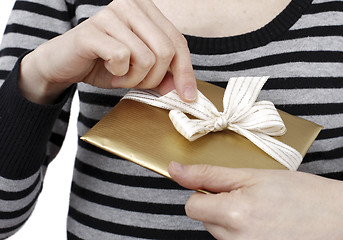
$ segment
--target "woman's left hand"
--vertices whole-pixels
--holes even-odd
[[[172,178],[181,185],[190,189],[204,189],[214,194],[205,194],[197,192],[192,195],[185,206],[187,215],[192,218],[203,222],[207,230],[217,239],[234,239],[275,240],[287,239],[294,240],[299,239],[304,240],[343,239],[343,182],[328,179],[307,173],[279,170],[234,169],[204,165],[191,165],[187,166],[172,162],[169,167],[169,172]]]

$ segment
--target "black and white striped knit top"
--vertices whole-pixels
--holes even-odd
[[[299,170],[343,180],[343,0],[292,0],[288,7],[271,22],[259,30],[239,36],[219,38],[204,38],[187,36],[195,72],[198,78],[224,87],[228,78],[235,76],[271,76],[260,95],[260,99],[273,101],[277,108],[325,126],[305,157]],[[5,238],[18,230],[29,216],[41,190],[46,166],[54,158],[63,142],[69,118],[71,99],[75,89],[69,89],[55,105],[42,106],[28,102],[18,91],[17,82],[19,67],[16,62],[23,53],[66,31],[95,13],[110,0],[67,0],[63,1],[33,0],[17,0],[4,36],[0,53],[0,140],[0,239]],[[212,239],[200,222],[193,221],[185,216],[184,205],[192,191],[181,188],[175,183],[128,161],[114,156],[79,140],[70,197],[70,207],[67,219],[69,239]],[[109,111],[125,93],[125,90],[103,90],[79,83],[80,111],[78,121],[78,135],[82,135]]]

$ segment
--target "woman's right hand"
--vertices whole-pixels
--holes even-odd
[[[190,55],[186,40],[173,25],[159,10],[151,0],[117,0],[112,2],[90,18],[69,31],[43,44],[23,58],[21,65],[21,73],[19,81],[19,86],[25,97],[34,102],[43,104],[51,103],[67,88],[74,83],[83,82],[102,88],[155,88],[160,86],[161,82],[166,82],[167,88],[176,88],[182,99],[189,102],[196,98],[196,83],[191,63]],[[172,83],[163,80],[169,68],[173,76]]]

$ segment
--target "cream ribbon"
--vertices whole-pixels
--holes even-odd
[[[182,101],[175,90],[163,96],[151,90],[130,90],[123,98],[137,101],[161,108],[170,110],[169,116],[176,129],[188,140],[193,141],[205,135],[210,132],[215,132],[228,129],[237,133],[245,137],[273,158],[291,170],[297,170],[302,160],[301,154],[293,148],[275,139],[270,136],[281,136],[286,132],[286,128],[273,103],[269,101],[256,101],[259,94],[268,77],[241,77],[229,79],[223,98],[223,112],[219,112],[212,102],[205,97],[199,90],[196,102],[188,103]],[[189,119],[184,113],[192,114],[196,119]]]

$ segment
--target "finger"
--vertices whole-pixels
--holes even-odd
[[[172,58],[174,54],[174,51],[172,47],[167,47],[165,48],[156,49],[152,48],[153,53],[154,52],[156,60],[155,64],[145,78],[137,87],[142,88],[147,88],[149,89],[157,87],[162,81],[166,73],[171,62]]]
[[[170,65],[174,78],[174,82],[176,89],[180,96],[183,100],[188,102],[193,101],[196,99],[197,94],[196,90],[197,88],[189,51],[187,41],[183,36],[175,27],[159,10],[153,3],[152,1],[139,1],[141,7],[150,17],[150,19],[159,19],[155,22],[173,44],[175,52],[173,59]]]
[[[124,45],[114,40],[110,40],[107,42],[111,42],[111,47],[116,49],[110,54],[108,54],[108,49],[110,48],[107,48],[107,54],[103,51],[105,53],[99,53],[99,56],[104,60],[104,64],[105,68],[113,75],[116,76],[124,76],[129,71],[130,61],[130,50]],[[104,45],[101,47],[103,48],[105,44],[103,43]],[[106,57],[107,56],[107,58],[103,58]]]
[[[217,239],[219,240],[224,239],[234,239],[232,238],[233,234],[230,231],[223,227],[219,225],[208,223],[204,223],[204,226],[209,233]]]
[[[120,17],[120,15],[124,15],[124,11],[120,11],[116,8],[111,8],[115,19],[118,14],[122,23],[126,17],[126,19],[128,26],[121,25],[122,30],[110,28],[106,30],[115,38],[129,46],[132,52],[131,61],[131,65],[139,72],[139,67],[148,68],[148,73],[144,79],[140,79],[141,82],[136,86],[140,88],[153,88],[159,85],[168,69],[175,53],[173,45],[169,38],[164,33],[150,18],[148,18],[144,12],[138,8],[133,11],[132,9],[124,16]],[[138,40],[144,44],[149,49],[153,55],[153,60],[151,61],[147,58],[147,54],[141,51],[137,44]],[[127,76],[126,81],[130,78],[137,76],[134,73],[133,76]]]
[[[107,89],[111,89],[113,88],[112,83],[113,76],[104,66],[104,64],[102,60],[98,59],[95,64],[92,70],[83,80],[83,82],[84,82],[97,87]]]
[[[156,61],[155,57],[153,53],[149,48],[138,36],[133,33],[122,19],[118,18],[117,14],[113,12],[112,8],[106,7],[100,12],[94,16],[92,20],[94,25],[96,25],[98,29],[102,29],[108,35],[114,39],[120,42],[128,48],[130,53],[130,67],[126,75],[122,77],[115,77],[112,82],[112,87],[117,87],[128,88],[137,86],[146,76],[153,67]]]
[[[237,169],[229,168],[207,165],[182,165],[175,162],[171,162],[168,168],[168,172],[174,180],[182,186],[190,189],[199,190],[199,189],[206,190],[212,192],[229,192],[238,189],[242,187],[249,186],[255,183],[256,180],[253,175],[257,173],[252,169]]]
[[[153,88],[159,85],[163,79],[175,54],[175,49],[173,44],[171,40],[165,34],[158,25],[148,17],[142,12],[136,12],[128,17],[129,23],[133,32],[146,44],[153,53],[155,57],[155,63],[146,77],[144,81],[143,80],[137,87],[144,88]]]
[[[117,88],[136,88],[140,83],[140,82],[144,80],[149,71],[149,67],[147,66],[143,66],[135,64],[131,65],[130,64],[130,68],[127,74],[123,76],[119,77],[113,77],[112,82],[112,87]]]
[[[94,59],[99,58],[103,59],[105,63],[105,67],[114,75],[122,76],[126,74],[129,68],[130,56],[131,55],[130,50],[126,45],[108,35],[104,32],[100,30],[95,26],[91,24],[81,24],[77,29],[77,34],[74,34],[75,49],[82,49],[78,51],[78,55],[86,59]]]
[[[244,209],[242,210],[241,204],[237,204],[237,199],[238,195],[226,192],[217,194],[203,194],[197,192],[190,197],[187,202],[185,206],[185,210],[187,215],[191,218],[196,220],[220,226],[230,230],[234,230],[234,227],[238,225],[242,218],[242,214],[244,213]]]
[[[224,212],[222,208],[222,204],[219,200],[223,200],[222,197],[217,197],[220,195],[214,194],[205,194],[197,192],[193,194],[192,194],[190,198],[188,200],[185,206],[185,209],[187,216],[195,220],[216,224],[220,220],[215,219],[219,219],[223,222]],[[220,209],[220,211],[217,210]]]
[[[197,99],[197,86],[190,57],[189,49],[188,49],[186,40],[181,36],[173,36],[175,46],[176,48],[176,52],[173,60],[170,66],[174,77],[174,83],[177,91],[180,95],[181,99],[187,102],[191,102]]]
[[[82,79],[89,83],[94,84],[97,77],[94,73],[101,73],[101,79],[104,81],[97,87],[112,88],[111,82],[113,75],[121,76],[126,74],[129,68],[130,58],[130,50],[120,42],[94,27],[90,25],[86,27],[82,26],[76,30],[77,34],[68,33],[68,36],[72,36],[73,47],[68,51],[76,53],[70,56],[75,56],[79,57],[77,66],[72,65],[65,67],[64,72],[75,72],[80,65],[80,74],[83,74],[77,78],[78,82]],[[99,61],[89,61],[97,59]],[[92,34],[92,38],[88,37]],[[67,68],[73,68],[70,70]],[[107,71],[103,70],[107,69]]]
[[[164,95],[175,89],[174,81],[173,80],[173,76],[171,72],[169,71],[167,71],[167,72],[159,86],[153,89],[155,91],[162,95]]]
[[[123,76],[128,73],[130,65],[130,54],[131,56],[130,50],[124,45],[119,42],[118,42],[112,41],[112,47],[116,49],[109,58],[110,59],[104,59],[104,65],[105,67],[112,75],[117,76]],[[117,46],[114,45],[114,42],[115,42]]]

